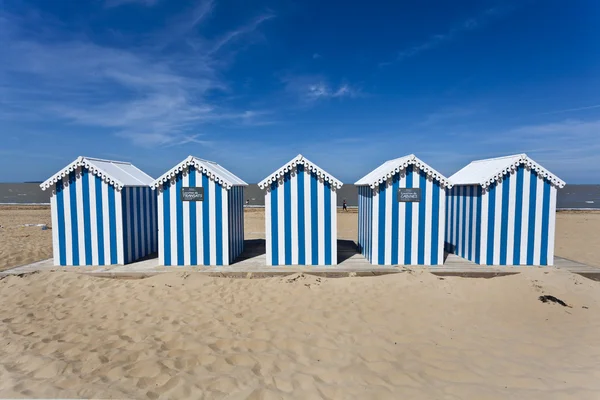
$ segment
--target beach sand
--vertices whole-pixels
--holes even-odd
[[[42,206],[0,206],[0,239],[0,271],[7,268],[27,264],[52,257],[52,230],[43,231],[38,227],[22,227],[28,223],[43,223],[51,227],[50,207]],[[557,213],[556,244],[556,255],[591,265],[600,267],[600,240],[597,233],[600,229],[600,212],[569,212]],[[245,210],[245,239],[257,239],[264,238],[264,208],[250,208]],[[351,209],[347,212],[338,211],[338,238],[344,240],[356,240],[357,234],[358,215],[356,209]]]
[[[600,392],[600,283],[560,270],[524,269],[522,274],[490,279],[440,278],[424,272],[408,272],[380,277],[324,279],[306,275],[260,279],[209,278],[198,274],[171,273],[141,280],[104,279],[63,272],[8,277],[0,280],[0,397],[122,398],[293,399],[597,399]],[[567,302],[572,308],[538,301],[541,294],[551,294]]]

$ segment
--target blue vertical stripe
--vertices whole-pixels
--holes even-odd
[[[298,239],[299,243],[298,250],[298,265],[306,265],[305,242],[305,214],[304,207],[305,209],[304,198],[305,195],[304,190],[304,182],[305,176],[304,169],[304,165],[299,164],[297,167],[297,183],[298,191],[297,195],[298,211]]]
[[[488,206],[488,224],[487,247],[487,258],[486,263],[489,265],[493,265],[494,247],[495,214],[496,210],[495,200],[496,194],[496,184],[493,184],[489,189],[487,195],[489,199]]]
[[[64,182],[61,178],[56,184],[56,205],[57,211],[58,225],[59,255],[59,263],[62,267],[66,265],[66,235],[64,199],[64,194],[63,190],[64,186]]]
[[[507,174],[502,182],[502,203],[501,226],[500,251],[500,265],[507,265],[507,256],[508,234],[508,223],[509,217],[508,213],[509,205],[510,183],[510,174]]]
[[[136,228],[135,213],[135,206],[134,202],[135,198],[135,188],[131,188],[127,188],[128,205],[127,212],[129,216],[129,223],[126,231],[127,235],[126,236],[130,238],[131,247],[130,252],[130,258],[125,257],[127,264],[137,257],[138,248],[138,244],[136,240],[135,233]]]
[[[284,173],[284,181],[283,185],[284,195],[284,248],[285,265],[291,265],[292,263],[291,247],[292,247],[291,237],[292,233],[291,220],[291,176],[290,172]]]
[[[145,253],[144,240],[145,236],[145,232],[143,228],[143,220],[145,219],[142,212],[144,209],[142,198],[143,200],[143,188],[138,187],[133,190],[136,190],[138,195],[137,196],[137,207],[136,211],[137,217],[138,242],[138,252],[135,258],[142,257]]]
[[[312,265],[318,265],[319,253],[319,249],[318,245],[319,241],[318,228],[318,201],[317,197],[318,183],[318,179],[317,175],[313,172],[311,172],[311,233],[312,261]]]
[[[215,217],[216,225],[216,265],[223,265],[223,224],[222,195],[223,189],[222,185],[215,181],[215,203],[216,219]]]
[[[387,184],[386,180],[377,187],[378,193],[377,197],[378,197],[379,206],[378,217],[378,257],[377,264],[385,264],[385,224],[386,216],[385,191]]]
[[[190,218],[190,260],[191,265],[198,265],[198,257],[197,234],[197,204],[199,203],[195,202],[190,202],[190,208],[189,212]],[[189,171],[189,187],[196,187],[196,171],[194,166],[190,166]]]
[[[332,236],[331,229],[332,231],[331,211],[331,184],[328,182],[324,182],[324,208],[325,206],[324,214],[325,220],[324,224],[325,246],[325,265],[332,265]]]
[[[79,251],[78,234],[79,230],[78,223],[77,202],[76,184],[76,172],[71,172],[69,175],[69,192],[70,196],[69,200],[70,204],[71,231],[72,243],[72,257],[74,266],[79,266]]]
[[[439,230],[440,208],[440,194],[441,188],[439,182],[434,180],[432,187],[432,212],[431,219],[432,217],[431,236],[431,265],[437,265],[439,261],[438,258],[439,252],[440,234]],[[446,221],[442,221],[443,224]]]
[[[176,182],[175,190],[176,202],[175,206],[176,208],[177,234],[177,265],[181,266],[185,264],[184,255],[184,242],[183,235],[184,237],[183,226],[183,202],[181,196],[182,182],[182,178],[181,174],[177,174],[175,178]]]
[[[523,179],[524,169],[522,166],[517,169],[516,176],[516,186],[515,211],[514,236],[514,240],[513,244],[514,248],[513,257],[513,265],[520,265],[521,245],[522,216],[523,210],[522,211],[523,203]]]
[[[202,203],[203,223],[203,243],[204,265],[210,265],[210,229],[209,218],[210,210],[209,206],[211,201],[215,201],[210,197],[209,184],[209,179],[206,174],[202,174],[202,186],[204,189],[204,198]]]
[[[130,188],[122,188],[121,204],[123,213],[123,242],[124,262],[128,263],[130,259],[129,252],[129,240],[131,236],[130,229],[130,223],[129,223],[131,216],[129,212],[129,200]]]
[[[476,216],[474,215],[475,207],[476,195],[474,186],[470,186],[468,187],[470,203],[469,212],[469,226],[467,231],[468,236],[469,250],[466,258],[472,261],[473,248],[475,245],[473,237],[473,221]]]
[[[454,187],[451,189],[450,196],[450,220],[449,227],[450,225],[449,238],[449,243],[452,245],[453,251],[451,252],[456,253],[455,249],[456,241],[455,243],[454,232],[454,217],[456,210],[455,197],[455,193],[457,189],[458,188]]]
[[[419,203],[418,239],[417,247],[417,263],[421,265],[425,264],[425,222],[426,216],[425,214],[426,204],[429,200],[428,198],[429,194],[427,192],[427,177],[425,173],[421,170],[419,170],[419,178],[420,182],[419,185],[421,189],[421,199]]]
[[[163,186],[163,191],[162,195],[163,199],[163,215],[159,217],[163,218],[164,230],[162,233],[164,242],[164,265],[168,266],[172,265],[171,258],[171,245],[170,238],[171,240],[170,213],[170,192],[171,186],[168,180]]]
[[[86,255],[86,265],[93,265],[92,256],[92,244],[91,237],[92,239],[91,224],[91,216],[90,191],[89,186],[90,176],[89,172],[86,168],[82,168],[82,188],[83,200],[84,222],[84,235]]]
[[[271,196],[271,239],[272,265],[279,265],[279,256],[278,251],[279,247],[278,222],[278,213],[277,182],[273,182],[271,185],[271,191],[269,195]]]
[[[392,244],[392,264],[398,264],[399,260],[398,253],[399,219],[399,207],[397,199],[399,186],[399,173],[397,173],[393,176],[392,195],[392,213],[391,217],[392,239],[391,238]]]
[[[548,265],[548,249],[549,229],[550,207],[550,196],[551,190],[550,183],[544,179],[543,184],[543,191],[542,214],[540,217],[542,218],[542,228],[540,265]]]
[[[461,196],[460,200],[462,204],[462,211],[461,216],[462,220],[462,224],[458,224],[462,227],[460,234],[461,235],[460,252],[459,254],[464,258],[466,255],[466,246],[467,234],[466,236],[467,228],[467,214],[468,212],[466,204],[467,202],[467,187],[463,186],[461,188]]]
[[[412,207],[409,202],[405,208],[405,238],[404,261],[404,265],[410,265],[412,261],[411,260],[412,238]],[[413,166],[409,165],[406,169],[406,188],[413,188]]]
[[[96,221],[97,229],[98,251],[98,265],[106,265],[105,260],[104,245],[104,232],[103,199],[102,191],[103,183],[100,177],[95,176],[94,180],[96,196]]]
[[[110,246],[111,264],[118,264],[117,236],[117,231],[116,208],[116,196],[115,189],[112,185],[108,185],[109,218],[110,234]]]
[[[477,217],[476,228],[475,259],[475,263],[480,264],[481,260],[481,238],[482,216],[482,187],[479,185],[477,185]]]
[[[533,265],[534,261],[534,252],[535,248],[534,243],[534,239],[537,232],[535,232],[535,224],[537,216],[536,215],[537,177],[538,179],[536,171],[531,170],[530,186],[529,211],[528,239],[527,254],[527,265]]]

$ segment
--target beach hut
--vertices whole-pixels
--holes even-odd
[[[478,264],[491,265],[553,265],[557,188],[563,188],[566,183],[523,154],[474,161],[449,178],[455,186],[449,193],[447,200],[448,213],[446,237],[447,250]]]
[[[156,197],[150,188],[153,179],[130,163],[83,157],[78,158],[39,186],[44,190],[51,190],[51,208],[54,264],[58,266],[81,266],[127,264],[157,251],[156,218]]]
[[[299,155],[259,183],[259,187],[265,191],[266,265],[337,265],[337,190],[343,186],[341,182],[301,155]]]
[[[189,156],[155,181],[151,186],[158,191],[158,213],[159,263],[166,266],[203,265],[229,265],[242,253],[244,245],[244,229],[243,198],[245,182],[215,162]]]
[[[355,183],[358,187],[359,207],[358,247],[360,252],[374,265],[441,265],[444,261],[445,197],[447,188],[451,187],[451,183],[441,174],[413,155],[403,157],[386,162]]]

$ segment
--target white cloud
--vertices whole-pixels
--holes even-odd
[[[356,97],[360,95],[360,91],[348,84],[344,83],[336,85],[331,85],[324,78],[317,76],[287,76],[283,81],[287,92],[297,97],[301,102],[310,103],[318,100],[335,98]]]

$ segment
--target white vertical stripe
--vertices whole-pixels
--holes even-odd
[[[229,215],[228,200],[229,190],[225,189],[225,185],[221,187],[222,195],[221,197],[222,201],[222,244],[223,248],[222,250],[223,254],[222,259],[222,265],[230,265],[229,244],[229,237],[230,233],[229,228]]]
[[[145,203],[145,210],[146,232],[145,230],[146,238],[146,244],[144,254],[146,255],[152,253],[152,228],[151,221],[152,223],[151,208],[152,201],[151,199],[153,192],[150,188],[144,188],[146,202]]]
[[[204,221],[203,210],[203,202],[196,202],[196,235],[197,257],[197,265],[204,265],[204,244],[203,225]],[[195,177],[196,187],[203,187],[203,176],[201,172],[197,170],[194,170]],[[208,189],[204,189],[205,197],[208,192]]]
[[[456,209],[458,213],[457,220],[457,225],[458,227],[457,232],[457,236],[455,241],[456,243],[456,254],[463,256],[462,251],[462,233],[464,228],[462,222],[462,216],[464,212],[462,199],[464,194],[465,187],[463,186],[458,187],[458,192],[456,197],[457,205]]]
[[[132,187],[130,189],[133,196],[133,205],[132,210],[129,211],[133,213],[133,227],[134,247],[135,251],[134,254],[136,260],[140,258],[140,254],[141,250],[140,248],[139,241],[141,233],[138,228],[138,219],[139,203],[138,188]]]
[[[184,252],[184,264],[187,266],[191,265],[191,261],[190,222],[190,201],[182,201],[183,209],[183,238],[184,242],[183,246]],[[189,175],[190,171],[188,169],[183,171],[182,176],[182,187],[189,187]]]
[[[60,265],[60,254],[59,233],[58,212],[56,196],[57,196],[57,183],[53,187],[53,192],[50,199],[51,201],[51,218],[52,228],[53,250],[53,261],[55,266]]]
[[[272,265],[272,238],[273,238],[271,230],[271,197],[272,193],[271,193],[270,186],[265,192],[265,222],[266,244],[266,265]]]
[[[278,265],[285,265],[285,211],[284,207],[285,199],[285,190],[283,178],[281,178],[281,181],[278,181],[277,194],[277,211],[278,225],[277,223],[278,231],[277,233],[278,237]]]
[[[72,256],[73,244],[71,228],[71,218],[70,195],[70,184],[65,184],[63,191],[64,217],[65,237],[66,265],[73,265],[73,260]],[[63,179],[68,181],[68,176]]]
[[[419,232],[419,202],[411,202],[412,210],[412,234],[411,247],[412,245],[411,254],[411,265],[418,265]],[[420,188],[420,170],[415,166],[413,166],[413,188]]]
[[[452,224],[452,239],[453,237],[452,244],[455,249],[455,253],[458,254],[458,213],[459,211],[458,202],[460,186],[453,188],[452,205],[453,210],[452,219],[453,219]]]
[[[337,265],[337,189],[332,189],[331,194],[331,209],[332,207],[331,214],[332,218],[331,225],[331,239],[332,243],[331,244],[332,248],[331,255],[332,265]]]
[[[550,191],[549,223],[548,228],[548,246],[547,261],[549,266],[554,265],[554,257],[555,235],[556,211],[556,199],[557,191],[556,187],[552,185]]]
[[[507,256],[506,261],[507,265],[514,265],[514,245],[515,217],[516,195],[516,182],[517,176],[516,172],[512,172],[510,177],[509,184],[509,196],[508,215],[504,218],[508,218],[507,237],[508,242],[507,245]]]
[[[125,225],[123,230],[125,233],[124,237],[127,241],[127,254],[125,257],[130,263],[134,258],[133,232],[132,225],[133,217],[132,213],[133,213],[131,205],[132,192],[132,188],[123,188],[122,190],[125,197],[125,203],[123,211],[126,215],[126,220]]]
[[[542,226],[543,210],[543,195],[544,183],[543,179],[537,178],[536,195],[536,217],[535,224],[534,247],[534,265],[540,265],[541,247]]]
[[[396,201],[398,209],[398,265],[405,265],[405,236],[406,214],[406,202],[400,202]],[[399,188],[406,188],[406,171],[401,171],[399,179]]]
[[[523,175],[523,183],[522,206],[521,240],[520,253],[520,265],[526,265],[527,263],[528,232],[529,218],[530,192],[530,186],[531,172],[528,168],[524,168]]]
[[[102,190],[101,197],[102,195],[103,219],[104,249],[104,255],[105,265],[111,265],[111,254],[110,231],[110,225],[109,202],[109,198],[108,191],[109,187],[107,183],[103,181],[101,186]]]
[[[82,167],[77,167],[76,172],[77,181],[76,188],[76,201],[77,211],[78,225],[78,229],[77,236],[78,234],[79,260],[79,265],[83,266],[86,265],[85,231],[84,217],[83,194],[83,186]]]
[[[431,250],[432,230],[432,205],[436,207],[439,205],[433,205],[433,190],[434,188],[432,178],[428,177],[426,179],[426,193],[427,199],[425,207],[425,232],[424,239],[425,237],[424,252],[424,265],[431,265],[431,256],[432,248]],[[442,222],[438,220],[439,232],[440,236],[443,231],[442,226]]]
[[[375,186],[373,190],[373,195],[371,199],[372,203],[372,208],[373,212],[372,214],[371,233],[372,237],[371,244],[371,263],[375,265],[378,264],[378,258],[379,220],[379,190],[379,186]]]
[[[447,214],[446,205],[446,190],[440,185],[439,208],[439,220],[438,222],[439,226],[446,223],[446,212]],[[438,243],[438,265],[444,265],[444,245],[445,237],[442,232],[444,231],[441,228],[437,231],[439,232]]]
[[[305,265],[312,265],[312,234],[311,205],[311,176],[310,172],[305,165],[304,188],[304,201],[305,235]]]
[[[392,206],[393,184],[392,178],[388,178],[384,184],[386,185],[385,196],[385,238],[383,238],[385,244],[384,265],[391,265],[392,263],[391,258],[392,254],[392,228],[391,224],[392,220]]]
[[[500,265],[501,243],[501,227],[503,215],[502,214],[502,201],[503,185],[503,181],[499,181],[496,183],[495,196],[495,213],[494,232],[493,265]]]
[[[325,219],[324,208],[325,210],[324,201],[324,191],[325,189],[323,180],[319,179],[317,187],[318,220],[318,235],[319,239],[318,244],[318,261],[319,265],[325,265]]]
[[[170,215],[169,219],[170,227],[170,241],[171,251],[170,255],[171,259],[171,265],[178,265],[177,237],[177,203],[176,182],[173,177],[169,182],[169,197],[170,195],[169,203],[169,207]]]
[[[115,190],[115,208],[116,230],[116,234],[117,238],[116,242],[117,246],[117,262],[120,264],[124,264],[124,246],[123,239],[124,241],[123,228],[123,218],[122,195],[123,190]]]
[[[90,171],[89,175],[89,190],[90,212],[91,245],[92,257],[92,265],[99,265],[98,249],[99,243],[98,244],[97,216],[97,212],[96,207],[97,203],[96,196],[96,192],[95,177]]]
[[[480,264],[485,265],[487,262],[487,246],[488,228],[489,214],[488,210],[489,198],[489,192],[486,188],[482,188],[481,204],[481,223],[480,256]]]
[[[469,238],[470,244],[470,251],[466,257],[470,260],[474,260],[475,255],[476,243],[476,233],[477,211],[477,203],[478,205],[477,193],[478,187],[474,185],[470,187],[471,192],[472,214],[469,231],[467,231],[467,235],[471,237]]]
[[[298,212],[298,200],[297,202],[298,194],[298,172],[296,167],[291,174],[291,179],[290,183],[291,187],[291,251],[291,261],[292,265],[298,265],[298,217],[297,219]]]
[[[472,186],[464,186],[465,193],[464,191],[465,199],[465,225],[462,227],[465,231],[464,237],[465,237],[464,249],[463,258],[467,258],[469,253],[470,247],[470,239],[469,241],[470,233],[471,222],[470,215],[470,210],[471,200],[470,196],[472,188]]]
[[[154,189],[157,191],[158,199],[158,217],[157,215],[158,221],[158,249],[159,265],[164,265],[164,244],[165,246],[164,239],[164,205],[163,198],[165,194],[162,191],[162,185],[160,185],[160,188]]]
[[[216,265],[216,254],[217,250],[216,245],[216,187],[214,179],[209,179],[209,194],[210,198],[209,217],[210,243],[210,265]]]

